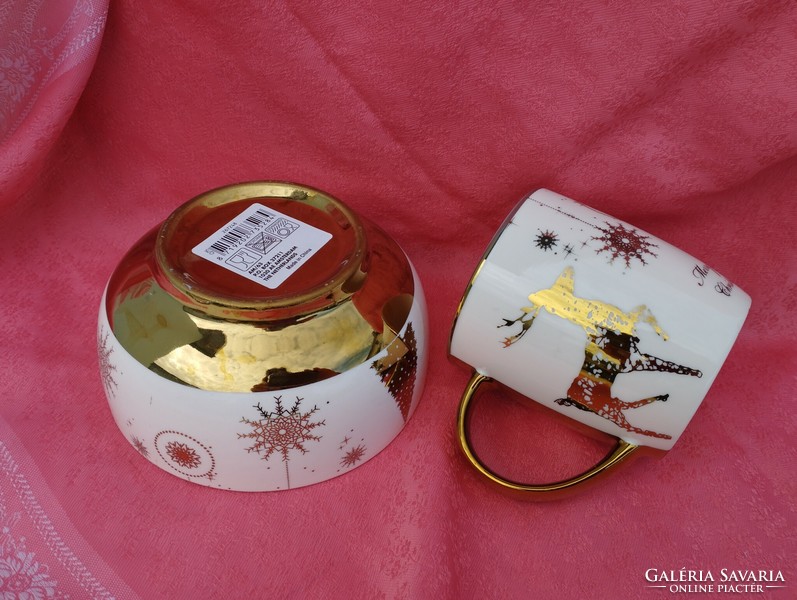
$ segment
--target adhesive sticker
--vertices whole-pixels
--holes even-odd
[[[332,234],[259,204],[252,204],[237,217],[192,249],[193,253],[226,269],[271,289],[276,289],[306,262],[332,238]]]

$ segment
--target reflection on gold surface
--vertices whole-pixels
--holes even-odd
[[[114,336],[137,361],[167,379],[206,390],[243,392],[280,390],[327,379],[365,362],[392,343],[406,323],[415,293],[412,269],[400,248],[384,232],[358,217],[338,201],[318,191],[291,184],[265,182],[231,186],[203,194],[176,210],[160,229],[151,231],[124,257],[109,283],[106,305]],[[190,253],[192,227],[215,227],[215,223],[201,225],[219,210],[225,211],[215,220],[228,220],[230,214],[237,214],[253,201],[278,204],[279,210],[299,220],[316,219],[337,235],[325,248],[329,254],[317,257],[316,268],[310,262],[278,290],[266,290],[238,276],[197,261]],[[225,291],[214,296],[214,285]]]
[[[114,313],[113,320],[117,337],[126,340],[125,347],[135,359],[144,364],[150,364],[176,348],[199,341],[202,336],[197,326],[180,304],[156,285],[152,285],[148,291],[141,295],[127,299],[121,303]]]
[[[302,374],[305,381],[320,379],[342,372],[364,361],[372,350],[375,336],[370,326],[357,312],[352,303],[345,303],[307,322],[293,324],[276,331],[265,330],[249,323],[222,322],[184,313],[196,331],[201,331],[205,335],[170,350],[153,361],[159,368],[184,382],[202,389],[225,391],[279,389],[286,387],[285,382],[290,380],[290,374]],[[216,348],[207,342],[213,339],[224,342]]]

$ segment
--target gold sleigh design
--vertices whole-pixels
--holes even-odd
[[[503,339],[504,347],[509,347],[521,339],[529,330],[541,309],[580,326],[586,334],[585,355],[581,370],[570,386],[565,397],[555,400],[557,404],[595,413],[628,431],[656,438],[671,439],[670,435],[636,427],[627,420],[624,411],[656,402],[666,402],[670,395],[665,393],[629,402],[622,401],[612,395],[612,385],[619,374],[640,371],[654,371],[701,377],[703,372],[641,352],[637,345],[640,339],[634,334],[639,322],[648,323],[660,337],[667,341],[667,336],[647,307],[642,305],[626,313],[616,306],[596,300],[581,298],[574,294],[574,268],[567,267],[551,287],[533,293],[529,296],[530,306],[522,308],[523,314],[514,320],[505,319],[501,327],[521,326],[520,332]]]

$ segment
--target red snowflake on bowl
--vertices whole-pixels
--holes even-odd
[[[302,413],[300,409],[302,399],[297,397],[293,406],[289,410],[282,405],[281,397],[275,397],[276,410],[272,412],[265,411],[259,403],[255,406],[262,418],[256,421],[242,418],[242,422],[250,426],[252,431],[238,435],[239,438],[246,438],[254,440],[254,444],[246,450],[250,452],[258,452],[265,461],[275,452],[281,455],[284,461],[288,461],[288,456],[291,450],[297,450],[303,454],[307,452],[305,445],[308,441],[320,441],[320,437],[311,433],[316,428],[325,424],[325,421],[311,422],[311,416],[319,410],[315,405],[309,412]]]
[[[117,369],[110,359],[114,349],[109,344],[109,333],[104,333],[100,331],[97,336],[97,350],[99,361],[99,366],[101,378],[106,393],[110,396],[115,396],[117,385],[114,377],[114,373]]]
[[[366,449],[364,445],[358,445],[345,453],[340,463],[342,467],[351,467],[363,459]]]
[[[186,477],[194,479],[205,478],[212,480],[218,475],[215,471],[216,461],[211,451],[212,447],[207,446],[194,437],[178,431],[170,430],[165,430],[158,433],[153,440],[153,445],[159,457],[173,470]],[[138,447],[134,440],[134,446],[141,451]]]
[[[311,420],[313,416],[319,409],[315,406],[307,412],[302,412],[300,408],[303,399],[298,397],[290,409],[283,406],[280,395],[275,398],[275,410],[270,412],[263,409],[259,402],[255,407],[262,418],[257,420],[250,420],[244,417],[240,420],[251,427],[251,431],[238,434],[239,439],[250,439],[254,441],[253,445],[247,448],[247,452],[254,452],[260,455],[263,460],[267,460],[275,453],[280,455],[285,466],[287,485],[290,489],[290,474],[288,469],[289,455],[294,449],[305,455],[308,450],[304,445],[311,441],[320,441],[321,437],[311,432],[317,428],[326,424],[324,420],[315,422]]]
[[[185,443],[175,441],[171,441],[166,444],[166,452],[173,461],[182,467],[190,469],[196,468],[201,464],[201,460],[196,451]]]
[[[136,436],[133,436],[131,442],[135,449],[141,454],[145,457],[149,457],[149,452],[146,446],[142,440]]]

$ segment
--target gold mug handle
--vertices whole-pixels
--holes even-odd
[[[614,469],[640,447],[618,438],[616,446],[598,463],[584,472],[571,478],[547,484],[529,484],[513,481],[500,476],[485,465],[478,457],[472,447],[467,426],[470,403],[478,388],[484,383],[492,383],[493,379],[478,372],[474,372],[464,391],[460,402],[457,421],[458,435],[460,445],[469,462],[483,475],[495,483],[503,487],[516,492],[521,492],[528,498],[549,499],[574,490],[577,487],[592,481]]]

